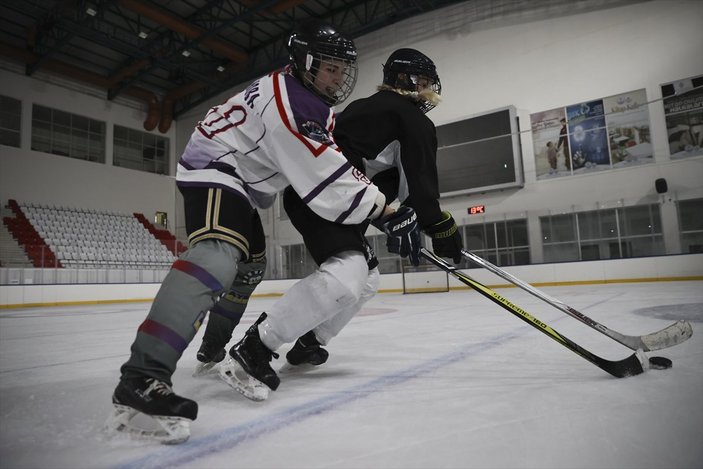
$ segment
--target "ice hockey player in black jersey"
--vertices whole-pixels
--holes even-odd
[[[265,251],[264,232],[256,209],[271,207],[278,192],[291,185],[311,210],[325,220],[339,224],[358,225],[368,219],[380,225],[389,237],[392,252],[416,258],[419,254],[418,233],[415,212],[388,207],[382,192],[346,160],[329,135],[335,124],[335,114],[330,107],[349,96],[356,80],[356,49],[353,42],[332,26],[312,20],[297,26],[290,38],[292,63],[284,69],[263,76],[223,103],[214,106],[196,126],[177,165],[176,184],[183,196],[189,248],[173,265],[162,283],[146,318],[138,328],[129,359],[122,366],[120,379],[111,399],[115,408],[106,425],[107,429],[170,443],[179,443],[189,439],[191,422],[197,417],[198,403],[173,393],[171,380],[178,361],[198,330],[208,312],[224,297],[223,309],[236,316],[240,311],[230,306],[238,301],[236,294],[245,281],[255,286],[257,267],[250,264],[264,263],[261,256]],[[255,370],[266,370],[274,353],[252,334],[247,334],[246,344],[237,356],[256,357],[260,362]],[[284,296],[294,316],[304,316],[310,303],[297,304],[296,294],[310,299],[317,297],[310,284],[302,281],[290,289],[294,294]],[[151,417],[160,428],[148,430],[133,425],[132,420],[138,413]],[[291,342],[318,323],[314,320],[289,330]],[[257,375],[271,388],[277,387],[272,377]],[[323,314],[327,303],[312,305]],[[228,383],[234,375],[221,373]]]
[[[338,117],[334,137],[347,159],[358,169],[366,174],[384,193],[389,201],[399,199],[403,207],[413,207],[424,232],[432,238],[433,250],[437,255],[450,258],[457,264],[461,261],[462,238],[452,216],[440,209],[436,157],[437,143],[435,125],[425,114],[440,102],[441,84],[434,62],[416,49],[403,48],[395,51],[388,58],[383,68],[383,83],[375,95],[352,102]],[[363,233],[368,225],[331,227],[300,203],[300,198],[290,186],[284,193],[284,204],[292,222],[301,233],[313,258],[320,264],[346,250],[364,249],[365,243],[360,245],[358,232]],[[298,339],[286,357],[289,365],[317,365],[326,362],[328,352],[321,347],[329,342],[376,292],[378,280],[368,280],[367,286],[376,285],[366,289],[362,301],[326,322],[319,325]],[[377,277],[376,260],[369,262],[369,277]]]
[[[425,114],[438,103],[441,86],[435,65],[428,57],[415,49],[399,49],[392,53],[383,68],[383,83],[376,94],[353,102],[339,115],[334,132],[335,140],[354,167],[371,178],[389,200],[398,199],[402,204],[399,212],[413,209],[424,232],[431,237],[435,253],[459,263],[461,259],[462,239],[452,216],[440,209],[436,159],[437,144],[435,126]],[[320,268],[307,279],[312,283],[319,282],[319,291],[326,292],[329,299],[327,310],[319,311],[319,301],[314,305],[303,295],[297,297],[299,304],[309,305],[310,311],[305,315],[292,314],[283,302],[278,302],[259,323],[252,326],[245,336],[230,352],[250,375],[275,390],[280,380],[269,366],[261,375],[262,364],[250,343],[262,344],[272,352],[290,340],[290,333],[306,324],[312,326],[295,343],[286,356],[287,364],[283,367],[318,365],[327,361],[328,352],[323,348],[377,292],[379,280],[378,262],[364,236],[368,223],[343,225],[323,219],[310,210],[294,188],[288,187],[284,193],[284,206],[293,224],[302,235],[306,246]],[[266,398],[266,390],[258,389],[256,393],[252,390],[247,397]],[[333,278],[337,289],[329,288],[323,279]],[[420,259],[410,257],[416,266]]]

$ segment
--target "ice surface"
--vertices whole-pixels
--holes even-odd
[[[283,374],[280,388],[262,403],[248,401],[215,377],[192,378],[202,330],[184,353],[174,378],[174,391],[198,401],[200,410],[187,443],[173,447],[121,438],[106,439],[100,430],[112,407],[110,397],[138,326],[145,316],[149,304],[32,308],[0,311],[0,468],[150,468],[154,467],[253,468],[702,468],[703,460],[703,283],[695,281],[546,288],[542,289],[612,329],[632,335],[654,332],[680,318],[692,322],[694,336],[682,345],[651,353],[673,359],[673,368],[623,379],[614,378],[476,293],[468,290],[416,295],[379,294],[329,346],[330,361],[308,374]],[[500,293],[562,334],[601,357],[616,360],[633,352],[518,288],[510,288]],[[276,299],[255,297],[232,342]],[[287,345],[273,367],[283,366]]]

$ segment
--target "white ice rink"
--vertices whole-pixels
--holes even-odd
[[[634,336],[656,331],[682,318],[693,324],[694,336],[682,345],[654,353],[672,359],[674,368],[622,379],[614,378],[480,295],[468,290],[416,295],[379,294],[329,346],[329,363],[308,374],[282,375],[281,387],[264,403],[249,402],[216,378],[191,378],[202,330],[185,352],[174,378],[174,391],[198,401],[200,408],[188,442],[174,447],[119,438],[107,440],[100,430],[111,409],[110,397],[138,326],[147,313],[148,303],[0,310],[0,468],[11,468],[471,468],[703,468],[703,282],[691,281],[546,288],[541,289],[612,329]],[[633,352],[521,290],[512,288],[497,291],[570,339],[602,357],[616,361]],[[276,299],[254,298],[235,335],[236,339]],[[284,346],[274,368],[279,369],[289,346]]]

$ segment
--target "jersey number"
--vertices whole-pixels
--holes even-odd
[[[216,134],[227,131],[229,129],[241,125],[246,121],[247,113],[244,107],[237,105],[232,105],[227,111],[220,113],[221,106],[217,106],[209,111],[204,120],[197,125],[198,130],[209,139],[213,138]]]

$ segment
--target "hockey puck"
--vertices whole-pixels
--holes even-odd
[[[657,356],[649,357],[649,362],[650,368],[659,370],[668,369],[672,367],[672,361],[668,358]]]

